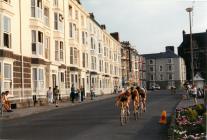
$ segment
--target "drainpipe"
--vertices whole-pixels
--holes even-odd
[[[63,0],[63,7],[64,21],[64,43],[65,57],[65,63],[66,67],[65,74],[66,72],[65,77],[65,85],[67,85],[67,80],[66,82],[67,76],[67,61],[66,57],[67,59],[66,54],[66,37],[65,28],[66,22],[65,9],[65,0]],[[67,93],[67,86],[65,86],[66,90],[66,95]]]
[[[20,21],[20,48],[21,58],[22,66],[21,75],[22,73],[21,77],[22,81],[20,82],[22,82],[21,93],[20,101],[21,103],[23,99],[22,99],[24,95],[24,66],[23,57],[22,42],[22,20],[21,5],[21,0],[19,0],[19,7]]]

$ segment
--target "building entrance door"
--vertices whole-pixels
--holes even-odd
[[[56,74],[52,74],[52,83],[54,85],[52,85],[54,89],[56,85]]]

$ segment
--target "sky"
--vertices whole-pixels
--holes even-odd
[[[120,40],[123,41],[128,41],[138,50],[140,54],[157,53],[165,51],[165,46],[175,46],[176,52],[177,54],[177,47],[181,44],[182,40],[182,31],[184,30],[189,34],[189,16],[185,9],[193,6],[193,23],[192,32],[195,33],[202,32],[206,32],[207,28],[207,0],[196,0],[192,1],[188,0],[81,0],[83,7],[89,12],[93,12],[96,20],[101,24],[105,24],[107,32],[119,32]]]

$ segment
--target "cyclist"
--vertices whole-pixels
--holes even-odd
[[[136,88],[139,93],[140,97],[141,97],[141,101],[143,106],[142,105],[142,109],[145,113],[146,109],[146,97],[147,99],[146,90],[145,89],[140,87],[141,86],[137,86],[137,88]]]
[[[116,104],[117,106],[121,106],[122,102],[124,105],[124,107],[125,105],[128,111],[128,114],[130,114],[129,109],[131,95],[129,90],[126,90],[126,91],[122,93],[118,96],[117,96],[116,100]]]
[[[131,95],[133,102],[134,109],[134,113],[138,110],[139,106],[139,100],[140,102],[139,94],[137,89],[133,87],[131,87]]]

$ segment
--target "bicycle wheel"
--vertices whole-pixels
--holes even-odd
[[[125,123],[125,117],[124,112],[125,114],[124,110],[121,109],[120,114],[120,122],[122,127]]]
[[[124,117],[125,123],[127,123],[129,119],[129,114],[127,110],[125,109]]]

